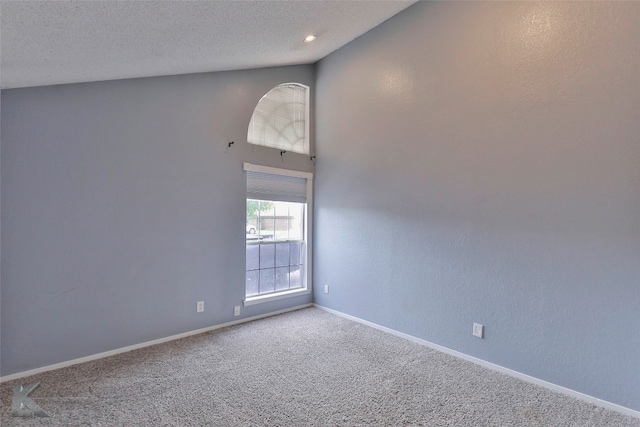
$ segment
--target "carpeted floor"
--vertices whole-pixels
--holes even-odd
[[[314,308],[309,308],[103,359],[2,384],[0,388],[0,425],[7,426],[443,426],[619,426],[640,427],[640,421],[530,384]],[[38,382],[42,384],[30,397],[52,417],[36,419],[10,417],[13,386]]]

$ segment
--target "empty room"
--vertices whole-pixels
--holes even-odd
[[[270,1],[0,1],[0,426],[640,426],[640,2]]]

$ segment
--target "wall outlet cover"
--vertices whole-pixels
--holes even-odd
[[[240,306],[235,306],[234,309],[234,316],[239,316],[240,314]]]
[[[197,302],[196,311],[199,313],[204,311],[204,301],[199,301]]]
[[[483,338],[483,333],[484,327],[482,324],[474,323],[473,326],[473,335],[479,338]]]

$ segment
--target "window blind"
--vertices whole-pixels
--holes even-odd
[[[246,170],[247,192],[247,199],[293,202],[306,203],[307,199],[307,179],[302,177],[291,176]]]
[[[284,84],[278,86],[267,93],[258,103],[251,118],[248,130],[247,141],[252,144],[260,145],[298,153],[309,154],[309,145],[306,133],[307,127],[306,121],[308,116],[307,109],[308,87],[297,84]]]

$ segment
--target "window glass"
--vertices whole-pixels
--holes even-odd
[[[303,287],[302,272],[304,256],[303,247],[305,203],[247,199],[246,264],[246,296],[261,295]]]

